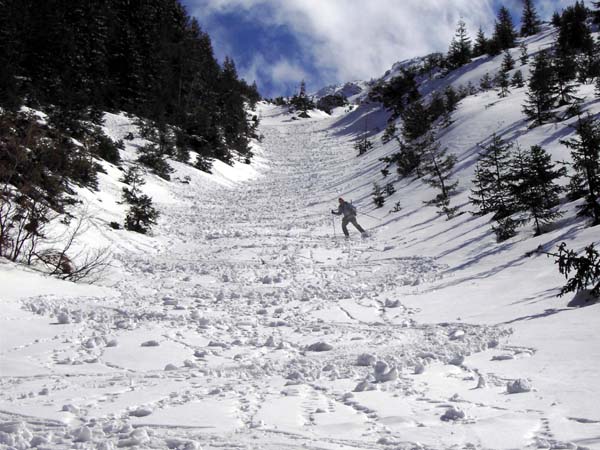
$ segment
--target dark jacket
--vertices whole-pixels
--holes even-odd
[[[345,219],[346,218],[356,217],[356,210],[351,204],[347,202],[342,202],[339,206],[337,211],[332,211],[333,214],[338,215],[343,215]]]

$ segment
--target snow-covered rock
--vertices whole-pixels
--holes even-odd
[[[513,394],[531,392],[532,388],[530,381],[526,379],[518,379],[507,383],[506,390],[508,394]]]
[[[150,439],[147,430],[144,428],[139,428],[134,430],[126,437],[119,440],[116,446],[120,448],[126,447],[130,447],[143,445],[148,443]]]
[[[313,352],[322,352],[329,351],[333,349],[332,345],[325,342],[317,342],[312,344],[307,347],[307,350]]]
[[[376,363],[377,359],[374,355],[367,353],[362,353],[364,354],[360,354],[357,358],[356,365],[359,366],[367,367],[371,366]]]
[[[453,406],[449,408],[448,408],[441,417],[442,422],[443,421],[456,421],[460,420],[465,419],[466,415],[464,411],[457,406]]]
[[[75,442],[88,442],[92,441],[93,437],[92,430],[87,426],[82,426],[73,432],[73,437]]]

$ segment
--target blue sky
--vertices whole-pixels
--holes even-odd
[[[197,17],[202,27],[211,36],[216,56],[222,61],[226,54],[234,58],[240,75],[250,82],[255,80],[264,96],[288,95],[296,91],[301,80],[305,79],[310,92],[326,85],[359,79],[367,79],[380,76],[396,61],[436,51],[446,51],[457,21],[461,16],[466,21],[473,35],[479,26],[490,32],[497,8],[502,2],[511,9],[518,25],[523,0],[508,0],[501,2],[494,0],[183,0],[190,14]],[[574,2],[570,0],[533,0],[542,16],[546,18],[554,11]]]

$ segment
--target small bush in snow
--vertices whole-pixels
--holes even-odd
[[[518,223],[510,217],[506,217],[501,219],[496,220],[492,228],[496,236],[498,242],[502,242],[511,238],[515,236]]]
[[[379,208],[383,206],[385,202],[385,197],[383,191],[380,186],[376,183],[374,183],[372,194],[373,199],[373,203]]]
[[[395,188],[393,184],[394,183],[387,183],[385,187],[385,191],[388,196],[390,196],[394,194],[395,192]]]
[[[174,171],[172,169],[165,159],[163,154],[160,152],[159,147],[153,144],[148,144],[140,150],[141,153],[137,160],[141,164],[147,167],[156,175],[166,180],[170,180],[170,174]]]
[[[521,70],[517,70],[513,76],[511,80],[511,85],[516,88],[520,88],[524,87],[525,84],[523,76]]]
[[[354,146],[355,150],[357,150],[359,156],[364,154],[373,148],[373,143],[367,138],[367,134],[365,132],[361,138]]]
[[[481,78],[480,83],[480,88],[485,91],[486,90],[490,90],[493,86],[493,84],[492,79],[489,73],[487,73]]]
[[[120,156],[120,152],[124,147],[123,141],[115,142],[107,136],[100,132],[95,135],[96,141],[92,150],[94,154],[104,160],[114,164],[119,164],[121,159]]]

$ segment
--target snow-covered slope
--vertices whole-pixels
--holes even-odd
[[[367,89],[369,85],[367,82],[359,81],[343,83],[342,85],[331,85],[321,89],[310,96],[317,100],[328,95],[341,95],[347,98],[350,103],[354,103],[363,97],[361,94]]]
[[[564,240],[576,249],[599,239],[597,230],[574,218],[572,202],[562,205],[568,214],[550,232],[535,238],[526,227],[513,239],[497,245],[486,218],[469,215],[467,197],[478,147],[495,132],[524,146],[541,143],[559,160],[569,156],[558,140],[572,134],[567,122],[528,129],[520,112],[525,90],[516,90],[501,100],[493,90],[465,98],[439,137],[459,159],[456,173],[461,191],[452,201],[465,213],[449,221],[422,203],[434,195],[432,189],[413,179],[395,180],[396,192],[381,209],[374,209],[370,196],[373,181],[382,182],[380,158],[394,152],[393,144],[381,145],[379,138],[388,116],[378,105],[366,103],[342,116],[292,120],[286,109],[261,104],[261,132],[264,136],[256,166],[216,167],[212,177],[178,164],[171,183],[149,176],[146,187],[162,214],[152,237],[108,229],[106,224],[124,215],[116,201],[121,187],[111,170],[101,181],[106,197],[89,195],[94,221],[85,239],[96,245],[111,244],[115,263],[103,281],[94,287],[60,282],[3,262],[0,266],[0,384],[0,443],[17,448],[192,448],[449,449],[600,448],[600,388],[594,381],[600,367],[600,346],[597,334],[600,305],[574,308],[556,294],[563,281],[550,258],[524,255],[540,245],[547,249]],[[343,240],[338,219],[329,214],[341,195],[359,208],[359,221],[371,234],[364,240],[351,228],[351,239]],[[446,82],[461,84],[498,69],[498,58],[477,60]],[[376,147],[358,159],[352,145],[363,128],[367,116]],[[126,135],[132,126],[124,116],[109,116],[106,126],[115,138]],[[590,87],[583,87],[584,110],[600,112]],[[544,34],[530,40],[531,48],[552,38]],[[123,157],[132,160],[137,142],[133,141]],[[399,200],[403,210],[390,212]],[[175,181],[190,176],[189,185]]]

